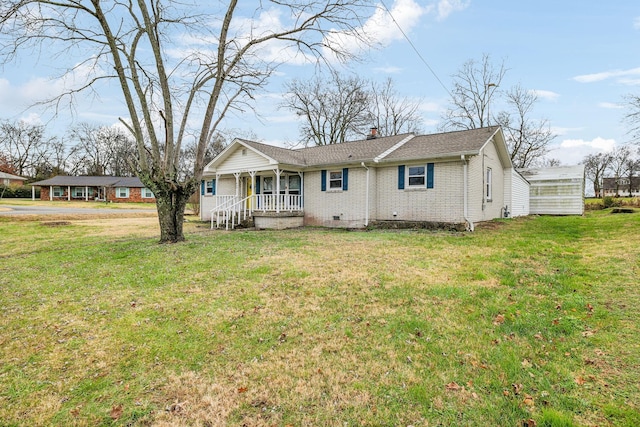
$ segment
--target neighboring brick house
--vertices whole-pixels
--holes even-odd
[[[154,203],[156,199],[152,192],[142,184],[138,177],[87,176],[57,176],[49,179],[32,183],[32,198],[35,198],[35,186],[41,187],[40,200],[72,200],[120,202],[143,202]]]
[[[631,180],[627,177],[616,178],[612,177],[603,178],[603,184],[602,186],[603,196],[620,197],[636,197],[640,196],[640,177],[632,177]]]
[[[315,225],[329,227],[362,228],[374,222],[421,223],[451,224],[472,229],[474,223],[510,215],[528,215],[529,183],[514,171],[501,127],[493,127],[429,135],[404,134],[386,137],[372,137],[364,140],[292,150],[240,139],[236,139],[204,168],[201,186],[200,219],[232,226],[250,215],[258,228],[282,228],[290,226]]]
[[[24,185],[27,180],[27,178],[3,172],[0,171],[0,185],[9,186],[20,186]]]

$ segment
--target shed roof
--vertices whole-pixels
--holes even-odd
[[[137,187],[141,188],[145,187],[138,177],[125,177],[103,176],[64,176],[60,175],[44,180],[31,183],[32,186],[66,186],[113,187]]]
[[[518,169],[519,174],[520,172],[529,182],[542,181],[564,180],[573,179],[577,179],[584,180],[584,165],[575,165],[573,166],[565,166],[541,168]]]

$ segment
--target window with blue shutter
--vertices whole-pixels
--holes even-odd
[[[347,191],[348,189],[348,168],[344,168],[343,170],[342,177],[342,187],[343,191]]]
[[[403,189],[405,188],[405,166],[403,165],[399,165],[398,168],[398,189],[402,190]]]
[[[204,195],[205,193],[205,182],[203,179],[201,182],[201,195]]]
[[[429,188],[434,188],[434,163],[428,163],[427,166],[427,180],[426,187]]]
[[[216,195],[216,180],[214,179],[211,181],[212,185],[212,195]]]
[[[256,182],[256,187],[255,192],[256,194],[260,194],[260,176],[256,176],[255,178]]]
[[[326,191],[326,185],[327,175],[327,171],[325,170],[321,170],[321,191]]]

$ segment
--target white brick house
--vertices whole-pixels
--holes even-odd
[[[528,194],[528,183],[513,169],[501,128],[490,127],[471,130],[428,135],[407,134],[292,150],[239,139],[235,140],[204,168],[201,190],[201,220],[211,220],[212,225],[232,227],[241,219],[253,217],[257,228],[281,228],[305,225],[352,228],[366,227],[373,222],[390,221],[464,225],[472,230],[474,223],[501,217],[507,212],[522,215],[528,215],[528,203],[523,202],[522,193]],[[513,200],[518,206],[512,209]]]

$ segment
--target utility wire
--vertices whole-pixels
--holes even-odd
[[[383,0],[380,0],[380,2],[406,40],[420,59],[435,78],[448,94],[452,99],[453,96],[447,87],[443,83],[435,72],[420,53],[414,44],[396,20],[392,13]]]

